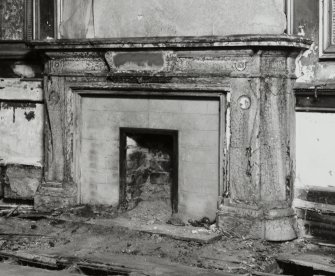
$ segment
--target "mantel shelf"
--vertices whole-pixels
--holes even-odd
[[[164,37],[142,38],[125,38],[105,39],[61,40],[37,41],[33,41],[28,43],[29,46],[37,50],[50,50],[54,51],[61,50],[73,50],[116,49],[152,49],[199,48],[235,48],[258,47],[274,47],[295,48],[308,49],[312,41],[298,36],[278,35],[238,35],[234,36],[228,36],[220,37],[216,36],[196,37]]]

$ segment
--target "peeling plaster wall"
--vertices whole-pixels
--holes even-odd
[[[63,1],[63,19],[60,28],[61,38],[95,38],[134,37],[163,36],[194,36],[250,34],[283,34],[286,28],[286,18],[284,12],[284,0],[168,0],[148,0],[144,1],[132,0],[125,0],[121,1],[115,0],[75,0],[71,1]]]
[[[297,83],[309,83],[315,81],[318,69],[320,65],[318,61],[319,57],[318,50],[319,52],[319,0],[295,0],[294,3],[293,13],[294,17],[293,26],[293,34],[296,35],[304,36],[314,41],[309,50],[305,52],[297,58],[296,67]]]
[[[322,187],[335,187],[335,156],[329,153],[335,152],[334,146],[335,134],[332,130],[335,125],[335,115],[330,113],[296,113],[297,138],[297,158],[296,179],[295,183],[297,187],[315,186]],[[297,0],[300,5],[295,11],[296,20],[294,26],[294,34],[299,34],[312,39],[314,41],[309,50],[298,57],[296,64],[296,73],[298,77],[296,85],[301,85],[314,86],[326,82],[335,82],[335,61],[327,60],[319,60],[319,0]]]
[[[309,50],[305,52],[299,57],[297,58],[296,67],[296,73],[298,77],[297,84],[306,83],[313,85],[320,83],[335,81],[335,60],[319,60],[319,0],[296,0],[297,3],[302,2],[296,8],[294,16],[296,17],[294,24],[293,34],[301,35],[311,39],[314,41]]]
[[[326,82],[335,82],[335,61],[329,60],[319,60],[319,47],[317,37],[313,44],[309,50],[305,52],[297,59],[296,65],[296,73],[298,77],[297,84],[310,84],[311,86],[325,83]]]
[[[1,163],[12,163],[38,166],[42,166],[42,141],[43,119],[43,111],[41,82],[26,82],[19,79],[0,79],[0,137],[1,141],[0,146],[0,157]]]
[[[22,81],[16,78],[2,78],[0,81],[0,173],[4,176],[0,180],[4,193],[2,196],[9,198],[32,199],[37,188],[41,180],[42,172],[43,148],[43,117],[44,110],[41,81]]]
[[[24,0],[0,0],[0,40],[7,43],[1,43],[0,48],[0,198],[32,200],[42,177],[43,137],[43,112],[44,112],[41,81],[24,81],[23,78],[32,78],[41,76],[42,66],[41,62],[34,56],[29,54],[23,43],[15,43],[24,40],[25,24],[25,4],[29,2]],[[8,41],[15,41],[13,44]]]

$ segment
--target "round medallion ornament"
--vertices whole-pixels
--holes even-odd
[[[242,95],[244,96],[241,96],[238,100],[239,105],[242,110],[248,110],[250,108],[251,104],[251,100],[249,96]]]

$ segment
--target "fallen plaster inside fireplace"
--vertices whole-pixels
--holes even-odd
[[[173,143],[178,143],[177,138],[178,133],[175,131],[171,133],[167,131],[163,133],[159,129],[155,135],[152,130],[140,129],[121,129],[120,148],[124,153],[123,157],[120,161],[120,165],[124,173],[121,177],[124,186],[122,190],[124,191],[121,201],[121,208],[126,212],[122,215],[133,220],[144,221],[149,224],[157,224],[166,223],[172,215],[173,207],[177,212],[177,198],[174,202],[174,197],[177,197],[176,191],[178,182],[177,175],[178,166],[175,163],[178,155],[177,148]]]

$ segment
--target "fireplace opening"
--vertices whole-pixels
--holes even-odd
[[[134,128],[120,128],[120,209],[132,217],[132,219],[149,220],[155,223],[166,223],[170,217],[178,212],[178,131],[174,130],[166,130]]]

